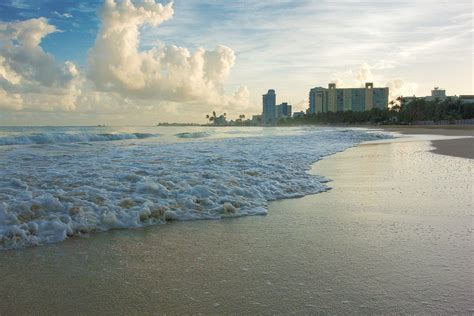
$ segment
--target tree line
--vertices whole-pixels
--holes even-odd
[[[406,103],[401,97],[394,101],[391,101],[391,107],[386,109],[379,109],[375,108],[367,111],[358,111],[330,112],[314,114],[307,114],[303,117],[281,119],[277,125],[325,124],[408,124],[419,121],[450,121],[468,119],[474,119],[474,104],[463,103],[460,99],[448,98],[442,101],[437,99],[432,101],[428,101],[422,98],[416,98]]]

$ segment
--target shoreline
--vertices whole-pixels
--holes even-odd
[[[468,249],[472,250],[471,201],[469,201],[469,160],[432,154],[430,141],[421,137],[407,142],[396,140],[385,143],[364,143],[327,157],[313,164],[311,171],[332,179],[329,191],[300,198],[270,202],[268,215],[208,221],[175,222],[134,230],[119,230],[42,246],[0,254],[0,265],[5,276],[0,287],[0,314],[48,313],[104,313],[108,314],[203,313],[233,314],[318,313],[340,314],[359,313],[471,313],[472,297],[468,286],[474,281],[470,272],[473,268]],[[443,183],[434,182],[442,177]]]
[[[474,126],[465,125],[459,128],[450,128],[450,126],[440,126],[439,128],[431,127],[428,128],[424,126],[410,127],[401,126],[393,127],[383,127],[382,130],[389,132],[396,132],[405,135],[431,135],[448,136],[453,138],[447,139],[431,140],[431,143],[435,148],[430,151],[438,154],[458,157],[470,159],[474,159]],[[463,138],[455,138],[458,136]]]

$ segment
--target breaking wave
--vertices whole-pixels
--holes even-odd
[[[140,142],[132,146],[125,146],[121,142],[100,146],[77,147],[19,146],[0,152],[0,249],[12,249],[61,241],[72,236],[79,236],[93,232],[140,227],[161,223],[172,220],[218,219],[226,217],[266,214],[268,202],[273,200],[298,197],[328,190],[325,178],[308,174],[311,164],[325,156],[344,150],[363,141],[378,139],[385,135],[360,131],[345,132],[337,129],[302,129],[302,135],[252,137],[215,140],[208,139],[198,142],[178,142],[174,143]],[[86,136],[87,141],[151,137],[146,134],[108,135]],[[82,142],[85,138],[72,138]]]
[[[179,133],[175,135],[176,137],[181,138],[202,138],[207,137],[211,135],[209,132],[182,132],[184,133]]]
[[[160,136],[158,134],[142,133],[123,133],[119,134],[107,133],[94,134],[82,133],[77,133],[73,134],[69,133],[39,133],[37,134],[0,137],[0,146],[5,145],[18,145],[41,144],[66,143],[91,142],[112,141],[132,139],[141,139]]]

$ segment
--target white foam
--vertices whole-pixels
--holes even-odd
[[[233,138],[217,140],[206,139],[198,142],[179,142],[175,143],[141,142],[128,146],[121,142],[96,143],[89,146],[16,146],[0,152],[0,249],[10,249],[61,241],[69,237],[111,229],[140,227],[175,220],[211,219],[267,214],[267,202],[278,199],[298,197],[327,190],[327,179],[307,173],[312,163],[329,154],[343,150],[362,141],[378,139],[380,134],[367,133],[360,130],[348,132],[337,129],[317,129],[301,128],[299,136],[289,135],[275,136],[270,133],[261,137]]]
[[[134,139],[140,139],[160,136],[156,134],[144,133],[119,133],[121,134],[109,133],[92,134],[86,133],[38,133],[36,134],[24,135],[8,136],[0,137],[0,146],[9,145],[18,145],[41,144],[67,143],[88,142],[111,141]]]
[[[176,134],[175,136],[179,138],[202,138],[210,136],[210,134],[211,133],[203,131],[205,132],[185,132]]]

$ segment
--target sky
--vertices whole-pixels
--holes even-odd
[[[173,2],[149,0],[0,0],[0,125],[153,125],[160,122],[205,122],[205,116],[214,110],[218,113],[226,112],[231,119],[243,113],[248,117],[261,112],[261,97],[269,89],[276,89],[277,103],[289,102],[295,110],[305,110],[308,105],[309,88],[334,82],[340,87],[360,87],[368,80],[378,87],[388,85],[392,98],[401,95],[426,96],[434,86],[446,89],[448,95],[473,94],[473,5],[471,1],[366,1],[362,0],[304,1],[257,1],[177,0]]]

